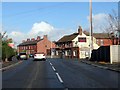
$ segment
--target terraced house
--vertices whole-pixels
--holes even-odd
[[[47,55],[50,55],[51,51],[51,48],[55,48],[55,44],[52,42],[48,40],[47,35],[44,35],[43,38],[40,38],[40,36],[37,36],[36,40],[35,38],[30,39],[32,40],[28,39],[26,41],[24,40],[23,39],[22,43],[20,43],[17,47],[18,54],[19,53],[24,51],[28,54],[33,54],[37,52],[43,52]]]

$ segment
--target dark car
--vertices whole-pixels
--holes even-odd
[[[28,56],[34,58],[34,54],[31,54]]]
[[[17,59],[20,60],[27,60],[27,54],[24,52],[22,52],[18,54]]]

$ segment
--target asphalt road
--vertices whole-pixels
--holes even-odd
[[[47,61],[34,61],[31,59],[24,61],[18,65],[15,66],[10,68],[2,73],[2,88],[61,88],[65,89],[66,87],[66,90],[70,88],[118,88],[118,86],[120,86],[119,80],[120,73],[108,70],[102,69],[98,67],[94,67],[94,66],[83,63],[77,60],[61,59],[47,59]]]

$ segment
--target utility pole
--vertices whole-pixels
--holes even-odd
[[[118,29],[117,27],[118,31],[118,37],[119,41],[118,39],[118,45],[120,45],[120,16],[119,18],[120,14],[120,10],[119,12],[120,6],[120,0],[118,3]]]
[[[52,40],[51,42],[51,59],[52,57]]]
[[[93,34],[92,21],[92,0],[90,0],[90,57],[91,59],[91,55],[93,48]]]

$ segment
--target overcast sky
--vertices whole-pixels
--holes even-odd
[[[7,31],[7,33],[9,37],[13,38],[14,42],[17,42],[17,44],[22,43],[20,42],[24,39],[31,38],[35,37],[35,39],[38,35],[42,37],[43,35],[47,34],[50,40],[54,40],[56,41],[62,37],[62,36],[76,32],[79,25],[84,29],[82,30],[88,30],[89,28],[89,2],[55,2],[57,3],[53,2],[3,2],[2,5],[2,23],[1,27],[3,27],[2,31]],[[102,31],[101,26],[106,25],[107,27],[107,21],[106,23],[107,16],[110,12],[111,14],[113,9],[117,12],[118,8],[118,3],[116,2],[93,2],[93,14],[93,32],[103,32],[103,29]]]

